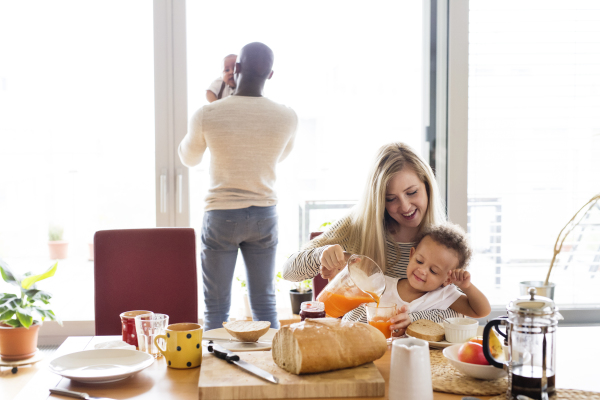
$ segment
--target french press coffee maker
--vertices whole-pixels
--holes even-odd
[[[552,299],[536,295],[536,288],[529,288],[529,295],[510,302],[507,307],[508,315],[489,321],[484,328],[483,337],[483,352],[488,362],[495,367],[507,370],[508,374],[508,382],[507,399],[516,399],[520,394],[533,399],[546,400],[556,398],[555,382],[556,372],[556,331],[560,315]],[[495,328],[505,339],[508,349],[508,353],[506,362],[500,362],[492,357],[489,350],[489,339],[490,329]],[[497,329],[500,324],[506,326],[506,334]]]

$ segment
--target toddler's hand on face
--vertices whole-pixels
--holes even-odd
[[[390,319],[391,324],[390,328],[392,331],[392,336],[395,337],[403,336],[406,332],[406,328],[410,325],[411,321],[409,316],[407,307],[404,304],[401,308],[397,308],[396,315]]]
[[[471,279],[470,281],[471,276],[469,272],[463,269],[457,269],[452,271],[450,275],[451,281],[450,283],[454,283],[458,288],[463,289],[468,289],[471,285]]]

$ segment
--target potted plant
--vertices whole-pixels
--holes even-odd
[[[67,258],[68,242],[63,240],[63,227],[56,225],[51,225],[49,228],[49,241],[48,243],[49,247],[50,259],[63,259]]]
[[[292,308],[293,314],[299,314],[300,310],[300,306],[302,302],[308,301],[312,301],[312,279],[308,279],[303,281],[294,283],[293,287],[290,291],[290,297]]]
[[[15,275],[4,261],[0,259],[0,272],[4,281],[15,286],[19,287],[20,295],[9,293],[0,293],[0,357],[4,360],[12,361],[25,359],[34,355],[37,350],[38,331],[42,321],[46,319],[57,320],[54,312],[42,307],[49,304],[51,297],[49,293],[36,288],[35,283],[54,275],[56,271],[58,261],[43,273],[38,275],[33,275],[29,272],[21,276]]]

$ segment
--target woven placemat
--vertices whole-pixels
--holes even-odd
[[[507,389],[507,378],[487,381],[471,378],[464,375],[454,368],[444,357],[441,350],[430,349],[430,354],[432,377],[432,385],[434,391],[465,395],[472,395],[491,396],[506,393]]]
[[[557,395],[555,400],[600,400],[600,393],[596,392],[592,392],[579,390],[569,389],[556,389]],[[506,395],[504,394],[492,398],[489,400],[506,400]]]

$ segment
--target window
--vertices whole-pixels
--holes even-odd
[[[600,4],[588,1],[552,2],[542,1],[504,1],[470,0],[469,47],[468,226],[475,252],[472,268],[478,283],[494,305],[504,305],[519,295],[519,281],[544,280],[552,257],[555,240],[562,228],[579,208],[600,191],[600,70]],[[557,283],[555,300],[559,306],[580,307],[598,306],[600,302],[598,288],[600,255],[600,207],[596,207],[567,239],[553,269],[551,281]]]
[[[48,251],[48,231],[55,224],[64,230],[64,240],[68,241],[68,258],[59,261],[57,276],[41,283],[40,287],[54,294],[52,309],[64,320],[93,320],[93,267],[90,250],[94,232],[101,229],[156,227],[154,162],[155,156],[153,39],[153,10],[151,1],[138,0],[91,2],[69,1],[2,2],[0,6],[0,190],[0,255],[18,272],[41,272],[51,265]],[[12,290],[10,286],[0,280],[0,291]]]
[[[271,47],[275,55],[274,76],[265,86],[265,96],[294,108],[300,119],[294,151],[278,168],[278,207],[280,231],[277,264],[278,269],[307,237],[299,221],[304,221],[304,210],[315,202],[324,207],[330,204],[330,209],[321,208],[310,213],[309,230],[317,230],[321,224],[342,216],[347,210],[339,207],[356,201],[364,186],[368,170],[378,148],[389,141],[404,141],[420,152],[423,132],[423,5],[419,2],[386,1],[373,3],[350,3],[342,1],[310,1],[299,3],[279,1],[263,1],[258,8],[255,2],[233,1],[227,8],[235,11],[224,13],[223,4],[215,1],[187,1],[188,116],[207,103],[205,99],[206,88],[222,72],[222,58],[231,53],[237,54],[242,45],[258,40]],[[200,165],[190,170],[191,226],[200,230],[203,214],[203,199],[207,192],[209,159],[205,158]],[[286,291],[281,292],[280,306],[289,304]],[[243,304],[234,298],[232,304]]]

